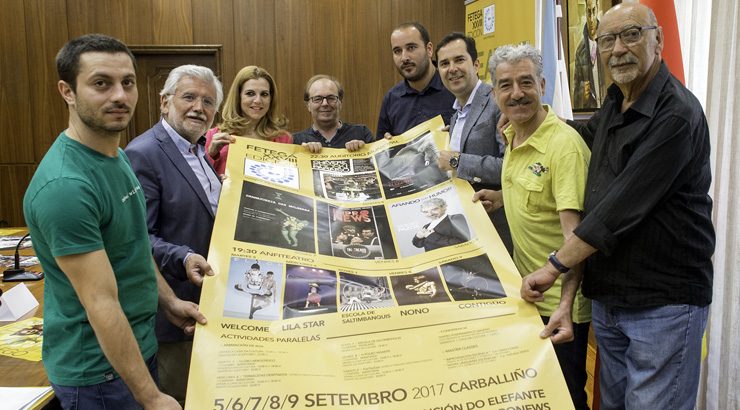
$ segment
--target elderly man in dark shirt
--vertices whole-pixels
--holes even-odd
[[[573,124],[591,147],[592,155],[586,188],[584,219],[562,248],[552,253],[543,267],[523,279],[522,296],[529,301],[541,299],[541,293],[568,267],[586,260],[582,293],[593,300],[593,324],[601,358],[600,379],[602,409],[694,409],[699,376],[702,337],[712,296],[714,231],[711,220],[712,201],[708,195],[711,180],[709,132],[705,117],[698,100],[669,72],[660,55],[663,45],[663,34],[652,11],[642,4],[619,4],[603,15],[597,37],[601,61],[610,72],[615,84],[610,87],[601,109],[584,125]],[[570,330],[570,319],[556,320],[554,315],[542,335],[556,331],[566,337]]]

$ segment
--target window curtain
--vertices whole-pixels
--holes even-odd
[[[711,410],[740,409],[740,164],[740,138],[736,135],[740,129],[740,102],[735,98],[740,86],[740,74],[737,70],[739,41],[740,5],[737,0],[675,0],[687,85],[697,96],[704,106],[710,129],[712,152],[713,183],[710,193],[714,201],[713,218],[717,236],[714,264],[715,269],[713,299],[707,329],[707,357],[703,364],[697,408]]]

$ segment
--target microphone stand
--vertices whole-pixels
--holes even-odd
[[[3,282],[24,281],[35,281],[43,279],[44,277],[43,273],[39,273],[27,271],[20,266],[20,259],[19,250],[21,245],[26,238],[30,236],[30,232],[20,239],[15,249],[14,269],[8,269],[3,272]]]

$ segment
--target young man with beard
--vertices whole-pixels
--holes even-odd
[[[153,329],[158,305],[171,322],[189,334],[194,333],[195,321],[205,325],[205,318],[198,312],[196,304],[178,299],[159,273],[152,257],[147,229],[144,193],[119,145],[121,133],[128,125],[138,98],[134,57],[124,43],[107,36],[92,33],[72,40],[61,49],[56,59],[59,76],[58,88],[69,109],[69,126],[59,136],[41,161],[24,197],[24,215],[34,241],[34,248],[45,272],[43,361],[48,377],[63,408],[146,408],[179,409],[179,405],[173,398],[159,391],[155,383],[157,342]]]
[[[399,73],[404,79],[389,90],[384,97],[381,106],[376,135],[378,139],[402,134],[409,129],[438,115],[442,115],[445,124],[449,124],[450,119],[454,112],[452,105],[455,98],[443,85],[438,72],[432,61],[433,48],[428,31],[419,22],[408,22],[400,25],[394,29],[391,35],[391,44],[394,63]]]

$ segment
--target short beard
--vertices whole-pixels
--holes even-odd
[[[129,120],[122,124],[108,124],[96,117],[94,112],[88,108],[85,104],[80,105],[79,100],[76,100],[76,106],[77,114],[81,122],[89,128],[97,133],[112,136],[116,136],[127,128],[131,118],[131,113],[129,113]]]
[[[116,136],[119,133],[125,130],[128,126],[130,119],[124,124],[107,124],[99,120],[93,116],[88,115],[88,113],[82,113],[78,111],[78,115],[80,119],[86,126],[100,134],[104,134],[112,136]]]
[[[620,58],[611,57],[608,63],[611,75],[615,83],[620,84],[625,84],[629,83],[633,81],[637,78],[638,72],[637,64],[639,64],[639,60],[634,55],[627,54]],[[635,64],[634,68],[626,71],[612,69],[612,65],[621,64],[625,63],[630,63]]]
[[[615,83],[621,85],[630,83],[637,78],[637,70],[631,70],[627,72],[614,73],[614,71],[610,72]]]
[[[407,76],[403,70],[399,69],[399,73],[409,82],[415,82],[423,79],[427,72],[430,64],[428,59],[424,60],[422,64],[417,66],[418,70],[416,71],[415,75]]]

